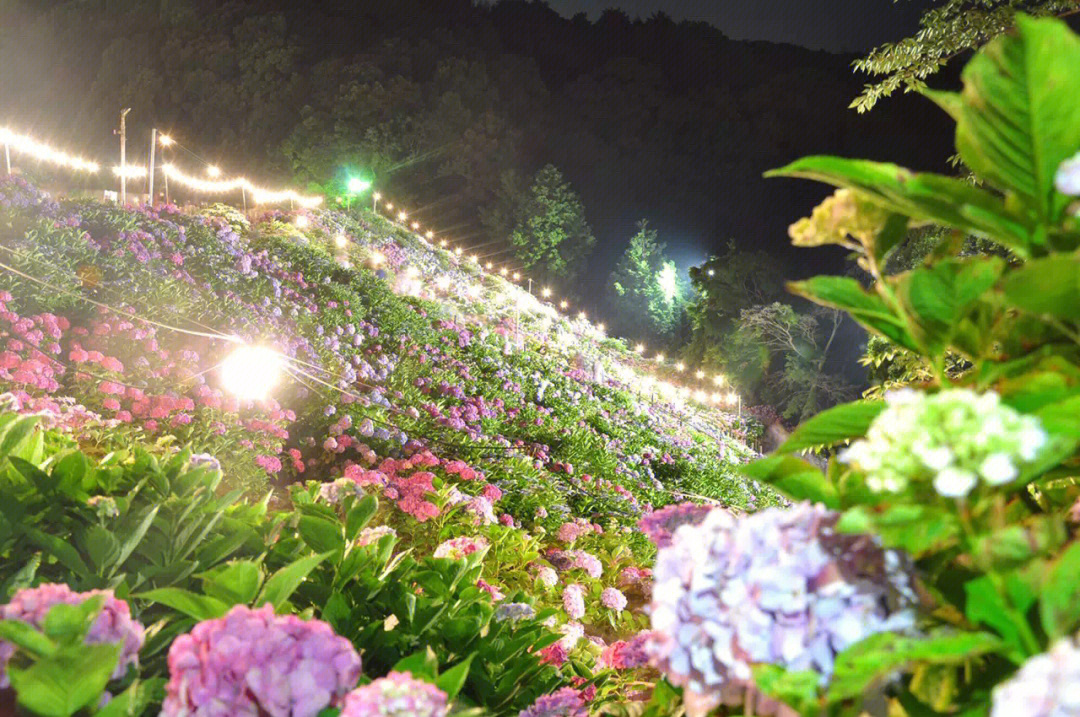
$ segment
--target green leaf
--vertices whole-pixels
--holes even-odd
[[[304,542],[316,552],[331,552],[344,549],[344,539],[341,522],[329,520],[321,517],[306,515],[299,519],[298,530]]]
[[[214,597],[203,595],[179,588],[167,587],[155,589],[141,594],[138,597],[165,605],[199,621],[221,617],[229,610],[230,605]]]
[[[94,717],[135,717],[144,714],[152,701],[161,701],[163,695],[166,682],[165,678],[155,678],[148,680],[136,680],[123,692],[112,699],[101,709],[94,713]]]
[[[465,660],[439,675],[434,684],[447,695],[448,700],[452,702],[465,684],[475,653],[468,656]]]
[[[1025,603],[1031,600],[1033,596],[1019,589],[1011,589],[1009,598],[1014,605],[1008,605],[988,575],[965,582],[965,615],[972,623],[985,625],[995,630],[1004,642],[1006,649],[1002,651],[1007,658],[1018,664],[1028,657],[1028,650],[1022,633],[1026,631],[1026,617],[1014,618],[1014,612],[1027,613]],[[1025,625],[1018,624],[1017,620],[1025,620]]]
[[[1010,272],[1002,284],[1002,291],[1007,302],[1013,306],[1037,316],[1050,316],[1071,321],[1080,315],[1080,258],[1071,255],[1063,256],[1052,256],[1031,261]]]
[[[66,567],[80,577],[89,577],[91,572],[77,552],[71,545],[59,538],[45,533],[35,527],[22,525],[20,529],[34,542],[43,548]]]
[[[833,674],[827,695],[830,702],[855,698],[862,694],[873,684],[917,663],[934,664],[959,664],[978,656],[996,651],[1001,648],[1001,641],[997,636],[983,632],[953,632],[938,629],[924,636],[915,637],[892,633],[879,633],[856,643],[837,655]]]
[[[20,649],[35,657],[48,657],[55,654],[58,648],[56,644],[36,628],[26,623],[16,620],[0,620],[0,639],[11,643]]]
[[[349,541],[354,540],[358,534],[367,524],[378,509],[378,501],[376,495],[367,495],[358,501],[348,512],[346,519],[346,534]]]
[[[24,442],[30,438],[41,416],[29,415],[18,419],[7,425],[0,438],[0,458],[18,453]]]
[[[268,602],[277,610],[284,604],[306,578],[308,574],[332,553],[327,552],[301,558],[278,570],[266,581],[255,604],[258,606]]]
[[[93,644],[65,651],[50,658],[36,662],[27,668],[20,668],[9,664],[7,671],[19,705],[40,717],[67,717],[96,702],[103,692],[117,664],[122,646],[118,644]]]
[[[143,518],[139,524],[126,538],[120,548],[112,573],[123,564],[142,540],[157,514],[160,506],[154,506]]]
[[[428,646],[423,649],[399,660],[391,669],[391,671],[408,672],[412,673],[416,678],[431,682],[435,681],[438,669],[438,661],[432,647]]]
[[[57,604],[50,608],[45,617],[42,627],[45,635],[62,646],[81,645],[94,620],[100,611],[104,602],[104,597],[99,595],[75,605]]]
[[[839,520],[836,528],[838,532],[857,534],[876,534],[880,536],[885,547],[902,548],[917,558],[927,553],[942,549],[955,541],[961,533],[961,528],[955,516],[935,507],[909,504],[898,504],[877,509],[867,506],[856,506],[846,511]]]
[[[753,682],[764,694],[789,706],[801,715],[809,716],[821,714],[821,708],[818,702],[818,686],[822,676],[813,670],[795,671],[788,671],[779,666],[767,664],[753,665]]]
[[[87,530],[84,540],[86,552],[90,560],[100,574],[104,574],[106,570],[116,559],[120,551],[119,543],[114,535],[107,529],[100,525],[93,525]]]
[[[910,313],[925,333],[924,341],[937,350],[948,345],[957,326],[982,296],[996,283],[1004,268],[1004,261],[998,257],[985,257],[975,259],[938,261],[931,266],[914,269],[901,277],[899,285]]]
[[[1074,440],[1080,440],[1080,396],[1076,396],[1042,407],[1036,413],[1046,431],[1051,434]]]
[[[745,465],[740,469],[742,473],[759,481],[771,484],[794,500],[808,500],[822,503],[831,508],[836,508],[840,505],[836,489],[820,469],[800,459],[791,456],[773,455]]]
[[[1034,210],[1043,225],[1057,225],[1061,220],[1069,200],[1055,191],[1054,178],[1059,166],[1080,148],[1080,124],[1076,117],[1076,102],[1080,94],[1080,40],[1063,21],[1055,19],[1033,19],[1021,14],[1016,17],[1018,33],[1001,35],[990,43],[969,62],[962,74],[964,85],[959,104],[954,106],[957,124],[956,145],[961,158],[977,175],[998,189],[1018,195]]]
[[[1080,542],[1074,542],[1056,559],[1047,575],[1041,593],[1039,608],[1040,619],[1044,631],[1053,640],[1074,632],[1080,624]]]
[[[229,604],[239,604],[246,605],[250,604],[257,594],[262,578],[262,572],[258,563],[251,561],[235,561],[219,567],[202,575],[204,591],[209,595],[216,597]]]
[[[777,450],[781,453],[789,453],[822,446],[831,446],[850,439],[864,436],[872,422],[886,407],[883,401],[862,400],[839,405],[819,413],[802,423]]]
[[[807,280],[789,283],[788,287],[792,292],[817,303],[847,312],[861,325],[886,337],[898,344],[915,351],[921,351],[921,347],[907,329],[902,318],[894,314],[879,295],[867,291],[854,278],[834,276],[818,276]]]

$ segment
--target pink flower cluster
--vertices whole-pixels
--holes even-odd
[[[672,539],[675,532],[681,525],[696,525],[703,521],[706,516],[714,507],[687,502],[682,504],[672,505],[653,511],[640,519],[638,523],[638,528],[647,535],[652,542],[659,548],[665,548],[671,545]]]
[[[340,717],[443,717],[448,713],[447,695],[435,685],[416,679],[409,672],[390,672],[387,676],[378,679],[367,685],[355,689],[346,696]]]
[[[649,661],[648,645],[652,637],[650,632],[646,631],[638,634],[628,641],[619,640],[608,646],[601,654],[600,662],[604,667],[614,669],[631,669],[647,665]]]
[[[476,537],[463,536],[446,540],[438,546],[434,552],[434,558],[447,558],[457,560],[465,557],[481,550],[486,549],[489,545],[486,539],[482,537]]]
[[[564,610],[572,619],[581,619],[585,616],[584,589],[580,584],[574,583],[564,587],[562,598]]]
[[[603,590],[600,598],[601,602],[604,606],[617,612],[620,612],[626,608],[627,604],[627,599],[621,591],[613,587],[608,587]]]
[[[162,717],[224,717],[234,715],[284,717],[313,717],[326,707],[339,705],[358,680],[361,668],[360,657],[347,640],[335,634],[327,623],[317,620],[305,621],[295,616],[276,616],[269,604],[256,610],[237,605],[224,617],[201,622],[189,633],[176,638],[170,648],[168,658],[170,679],[166,687],[167,694],[161,713]]]
[[[66,584],[43,584],[35,588],[25,588],[17,591],[10,602],[0,608],[0,619],[18,621],[41,628],[47,614],[52,607],[59,604],[78,605],[93,597],[104,596],[104,602],[85,639],[86,644],[122,644],[119,661],[112,677],[116,679],[122,677],[131,665],[138,666],[138,653],[145,641],[144,626],[132,618],[127,602],[114,597],[112,591],[95,590],[86,592],[74,592]],[[15,647],[8,642],[0,641],[0,688],[7,688],[10,684],[5,667],[15,652]]]

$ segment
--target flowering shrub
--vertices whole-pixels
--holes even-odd
[[[262,712],[295,717],[312,717],[328,706],[339,705],[360,676],[360,658],[347,640],[337,636],[327,624],[317,620],[305,621],[293,616],[275,616],[272,607],[268,605],[256,610],[236,606],[223,618],[200,622],[191,632],[176,639],[170,648],[168,658],[170,676],[162,715],[258,714]]]
[[[1080,307],[1076,300],[1078,230],[1076,169],[1080,124],[1075,108],[1080,87],[1080,39],[1058,20],[1018,17],[1016,33],[998,38],[974,57],[963,72],[963,93],[926,92],[957,121],[956,150],[977,181],[909,171],[891,164],[819,156],[802,159],[776,173],[823,180],[841,189],[807,220],[792,225],[792,239],[799,245],[839,244],[853,250],[873,281],[868,288],[853,278],[822,276],[793,284],[794,291],[820,304],[843,310],[888,345],[914,359],[919,385],[826,410],[798,427],[776,453],[744,468],[746,474],[777,486],[791,498],[828,505],[833,535],[868,547],[836,572],[838,576],[876,552],[904,551],[914,565],[918,631],[869,633],[884,617],[873,612],[831,649],[805,658],[797,640],[761,644],[739,635],[737,653],[678,652],[679,638],[660,636],[666,666],[695,689],[720,684],[730,661],[763,660],[742,673],[759,690],[805,715],[857,712],[874,703],[909,714],[1077,715],[1075,693],[1066,687],[1077,656],[1072,637],[1080,627],[1080,548],[1068,520],[1080,494],[1077,477],[1080,413],[1076,389]],[[706,530],[712,515],[699,528],[679,528],[673,547],[663,550],[656,571],[659,626],[721,620],[733,614],[724,601],[677,602],[710,582],[689,582],[665,556],[680,549],[681,535]],[[938,244],[919,267],[891,275],[883,269],[904,241],[908,227],[936,224]],[[780,553],[803,557],[771,574],[789,576],[820,563],[801,551],[802,539]],[[825,473],[795,456],[808,448],[836,451]],[[746,614],[755,616],[774,593],[762,589],[745,601]],[[814,585],[797,599],[808,606],[829,595]],[[889,571],[879,571],[861,586],[881,586]],[[965,235],[980,240],[982,251],[965,251]],[[823,619],[823,633],[842,624],[842,619]],[[731,620],[731,635],[743,624],[741,612]]]
[[[391,672],[386,676],[354,690],[347,695],[341,713],[342,717],[444,717],[447,713],[447,695],[433,685],[413,678],[409,673]]]
[[[0,608],[0,619],[17,621],[41,628],[50,609],[56,605],[78,605],[89,599],[99,596],[104,600],[85,637],[85,644],[115,644],[121,646],[120,657],[111,678],[122,678],[131,666],[138,666],[138,654],[145,641],[144,625],[131,618],[128,602],[115,598],[111,591],[74,592],[65,584],[44,584],[34,588],[25,588],[17,591],[10,601]],[[5,641],[0,641],[0,688],[10,687],[10,682],[5,669],[15,650],[15,646]]]

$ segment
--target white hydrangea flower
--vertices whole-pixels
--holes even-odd
[[[1055,644],[1049,652],[1029,658],[1014,676],[994,689],[990,717],[1080,717],[1080,651],[1072,640],[1065,639]]]
[[[1061,164],[1055,177],[1055,183],[1057,190],[1063,194],[1073,196],[1080,196],[1080,152]]]
[[[1036,417],[1023,415],[1002,403],[995,392],[978,394],[968,389],[951,389],[928,395],[908,388],[886,393],[886,409],[875,418],[865,436],[839,453],[838,458],[864,474],[867,487],[874,492],[897,492],[920,485],[931,485],[939,495],[959,499],[968,496],[981,482],[989,486],[1002,486],[1015,481],[1046,445],[1049,438]]]

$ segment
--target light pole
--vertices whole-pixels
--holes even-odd
[[[149,205],[152,209],[154,205],[154,193],[155,165],[157,138],[157,129],[152,127],[148,168],[148,185]]]
[[[126,117],[131,108],[124,108],[120,114],[120,160],[121,206],[126,206],[126,178],[127,174],[126,159]]]
[[[381,194],[377,191],[373,193],[373,213],[377,212],[377,205],[381,198]]]
[[[162,160],[167,160],[165,155],[165,150],[173,144],[174,140],[169,135],[161,134],[158,141],[159,141],[162,147]],[[163,163],[163,178],[165,194],[165,201],[166,205],[169,204],[168,172],[169,166],[167,161]]]

